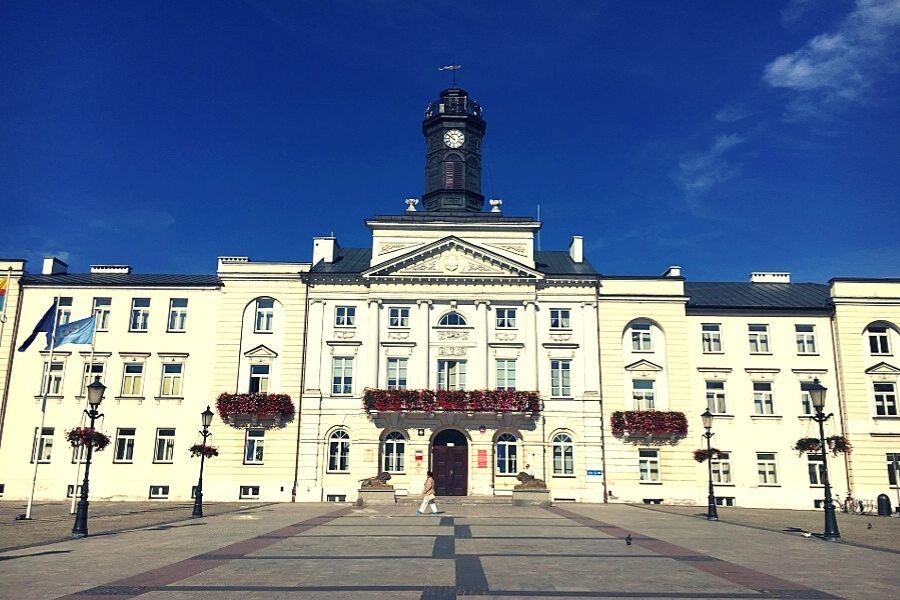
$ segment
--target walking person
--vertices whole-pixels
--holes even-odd
[[[428,471],[423,490],[423,500],[417,512],[417,515],[421,515],[425,513],[426,507],[430,505],[433,514],[437,514],[438,510],[435,501],[435,483],[433,473],[432,471]]]

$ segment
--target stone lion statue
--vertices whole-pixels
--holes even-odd
[[[381,471],[374,477],[372,477],[361,480],[360,488],[392,488],[392,486],[387,483],[391,478],[391,474]]]
[[[519,472],[516,478],[520,483],[514,487],[516,489],[546,489],[546,482],[531,475],[523,471],[524,472]]]

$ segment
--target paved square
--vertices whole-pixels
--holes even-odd
[[[346,598],[448,600],[460,597],[520,599],[633,598],[885,598],[900,596],[897,553],[797,536],[620,505],[567,505],[547,509],[497,506],[454,506],[439,516],[413,516],[414,506],[394,506],[362,509],[331,504],[298,504],[274,506],[158,527],[127,531],[0,553],[0,596],[19,599],[115,600],[173,600],[187,597],[207,600],[338,599]]]

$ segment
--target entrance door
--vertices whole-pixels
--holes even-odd
[[[443,430],[435,437],[432,447],[432,469],[434,473],[436,494],[446,496],[467,496],[468,456],[467,440],[464,435],[456,430]]]

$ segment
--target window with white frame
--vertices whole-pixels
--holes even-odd
[[[151,485],[149,488],[149,499],[168,499],[170,490],[170,486],[166,485]]]
[[[550,329],[570,329],[570,309],[552,308],[550,311]]]
[[[42,381],[41,394],[56,395],[61,395],[63,387],[64,363],[60,362],[55,362],[51,365],[45,361],[44,366],[44,371]]]
[[[174,458],[175,428],[158,428],[156,436],[154,456],[153,463],[172,463]]]
[[[115,452],[113,462],[118,463],[129,463],[133,462],[136,432],[136,428],[118,428],[116,433]]]
[[[777,485],[778,481],[777,472],[776,453],[764,453],[756,453],[757,460],[758,482],[761,485]]]
[[[260,495],[260,485],[241,485],[239,489],[239,499],[258,499]]]
[[[574,475],[574,445],[571,436],[565,433],[559,433],[554,436],[552,442],[553,475],[557,476]]]
[[[795,332],[797,351],[798,354],[817,354],[815,330],[815,326],[810,324],[797,324],[795,327]]]
[[[891,354],[890,347],[888,327],[884,326],[871,325],[867,329],[870,355],[887,355]]]
[[[246,432],[245,443],[244,464],[264,464],[265,429],[248,429]]]
[[[102,332],[108,331],[109,327],[109,321],[111,309],[111,297],[95,297],[93,300],[93,313],[95,317],[95,331]]]
[[[710,459],[711,463],[713,484],[731,484],[732,480],[731,457],[731,453],[726,451],[719,451],[716,457]]]
[[[250,370],[249,393],[254,394],[267,394],[269,390],[270,372],[270,365],[266,364],[258,364],[254,365],[250,365]]]
[[[702,345],[702,349],[703,353],[718,353],[722,352],[721,324],[717,323],[705,323],[701,325]]]
[[[896,452],[894,453],[886,453],[886,462],[889,486],[897,488],[900,483],[900,452]]]
[[[105,364],[96,362],[92,363],[84,363],[83,370],[82,386],[80,391],[80,395],[84,396],[87,390],[87,386],[94,382],[96,377],[99,377],[101,382],[103,381],[105,369]]]
[[[182,332],[186,331],[186,323],[188,315],[188,298],[170,298],[169,312],[167,332]]]
[[[332,380],[332,395],[348,395],[352,394],[353,371],[353,357],[333,357]]]
[[[644,322],[637,322],[630,325],[632,345],[632,351],[637,352],[652,352],[652,347],[651,324]]]
[[[82,490],[82,485],[80,484],[76,487],[71,484],[67,484],[67,491],[66,498],[72,498],[73,496],[80,497]]]
[[[654,381],[645,379],[634,379],[632,382],[632,393],[634,410],[655,410],[654,385]]]
[[[749,349],[751,354],[765,354],[769,353],[769,329],[767,324],[750,324],[748,327]]]
[[[167,363],[162,365],[162,372],[161,391],[160,396],[165,397],[181,397],[183,384],[183,375],[184,367],[183,363]]]
[[[437,382],[439,390],[465,391],[466,387],[466,372],[467,364],[465,360],[438,360],[438,378]]]
[[[516,322],[516,308],[496,308],[496,329],[514,329],[517,327]]]
[[[405,469],[404,458],[405,460],[405,438],[402,433],[395,431],[387,435],[383,443],[383,470],[389,473],[403,473]]]
[[[812,381],[801,382],[801,414],[805,416],[810,416],[815,414],[814,408],[811,400],[811,396],[808,390],[813,383]]]
[[[35,428],[32,452],[31,462],[45,463],[49,463],[51,459],[53,445],[54,427],[45,427],[43,428]]]
[[[499,390],[516,390],[516,359],[496,359],[496,371],[497,383],[496,388]]]
[[[58,302],[56,326],[60,326],[69,323],[71,319],[71,313],[73,301],[72,297],[60,297]]]
[[[403,390],[407,389],[407,377],[408,359],[404,358],[387,358],[387,389],[392,390]]]
[[[129,331],[134,332],[144,332],[148,331],[148,326],[150,307],[151,302],[149,298],[132,298],[131,312],[129,324]]]
[[[451,312],[442,316],[439,321],[439,326],[450,327],[459,327],[468,325],[466,319],[460,314],[456,312]]]
[[[497,474],[502,475],[515,475],[518,473],[517,468],[517,440],[515,436],[509,433],[505,433],[500,435],[495,443],[496,467]]]
[[[140,362],[126,363],[124,365],[121,395],[126,397],[137,396],[141,396],[143,392],[143,385],[144,363]]]
[[[571,397],[571,360],[559,360],[555,359],[550,361],[551,371],[551,397]]]
[[[660,472],[659,451],[655,449],[639,449],[639,473],[641,482],[658,482],[660,479]]]
[[[727,410],[725,390],[725,382],[716,380],[706,380],[706,393],[707,407],[710,412],[716,414],[726,414]]]
[[[824,458],[822,454],[810,454],[807,456],[808,460],[808,473],[810,485],[824,485],[825,473],[824,475],[825,467]]]
[[[873,385],[874,389],[875,409],[877,416],[898,416],[896,393],[896,384],[891,382],[875,382]]]
[[[274,322],[274,308],[275,302],[273,298],[258,298],[256,301],[256,312],[254,324],[254,333],[272,333]]]
[[[771,382],[753,382],[754,409],[756,415],[774,415],[774,405],[772,387]]]
[[[406,307],[389,307],[389,327],[394,328],[405,328],[409,327],[410,308]]]
[[[328,472],[349,472],[350,434],[344,430],[336,430],[331,435],[329,439],[328,468]]]
[[[335,309],[335,327],[355,327],[356,308],[352,306],[337,306]]]

